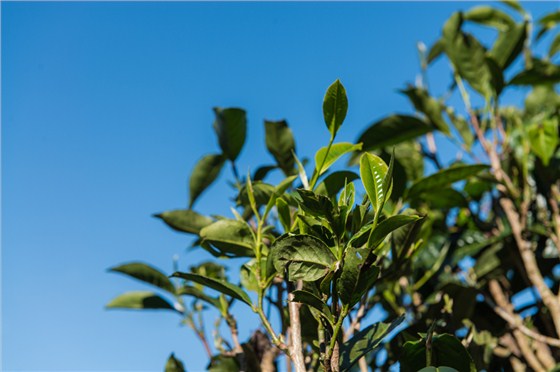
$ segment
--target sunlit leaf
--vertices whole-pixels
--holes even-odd
[[[169,357],[166,363],[165,368],[165,372],[185,372],[185,369],[183,363],[179,359],[175,357],[174,353],[172,353]]]
[[[252,256],[254,244],[253,236],[251,231],[247,224],[241,221],[223,219],[225,220],[219,220],[210,225],[207,226],[200,231],[200,237],[205,241],[210,243],[222,251],[228,253],[240,256]]]
[[[362,155],[360,162],[360,173],[364,187],[365,188],[371,203],[373,210],[378,214],[389,195],[389,190],[384,188],[383,182],[388,170],[388,166],[382,159],[375,155],[368,153]]]
[[[537,155],[542,161],[545,166],[548,166],[550,160],[554,154],[559,143],[558,124],[558,117],[547,119],[539,123],[532,123],[527,129],[528,138],[531,146],[531,151]]]
[[[204,190],[214,182],[220,173],[226,159],[223,155],[211,154],[212,155],[207,155],[200,159],[195,166],[191,174],[189,182],[190,192],[190,199],[189,208],[192,208],[192,206]]]
[[[327,147],[323,147],[316,152],[315,158],[316,170],[320,170],[319,176],[320,175],[326,172],[338,159],[344,155],[354,151],[358,151],[362,149],[362,143],[354,144],[345,142],[343,143],[338,143],[331,145],[330,149]]]
[[[499,30],[507,30],[515,24],[514,20],[508,15],[498,9],[491,6],[477,6],[472,8],[464,14],[464,19],[473,22],[483,25],[493,27]]]
[[[213,222],[211,218],[202,215],[190,209],[182,209],[180,210],[173,210],[154,215],[154,217],[160,218],[162,220],[170,227],[178,231],[194,234],[198,234],[201,229]]]
[[[111,308],[134,309],[141,310],[145,309],[150,310],[168,310],[177,311],[169,302],[162,297],[152,292],[146,291],[129,291],[113,299],[110,303],[106,305],[107,308]]]
[[[165,290],[175,295],[175,288],[167,276],[155,268],[146,264],[139,262],[133,262],[131,263],[125,264],[111,268],[109,271],[115,272],[127,275],[131,277]]]
[[[348,102],[345,88],[338,79],[327,89],[323,103],[323,113],[325,122],[331,134],[331,138],[335,137],[346,116],[348,107]]]

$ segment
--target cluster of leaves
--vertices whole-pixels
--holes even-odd
[[[560,316],[559,281],[551,269],[558,264],[560,245],[560,154],[558,141],[560,98],[554,87],[560,80],[560,67],[552,61],[560,49],[560,35],[554,36],[546,57],[534,56],[532,44],[549,35],[560,20],[560,12],[551,13],[535,23],[540,27],[533,38],[534,22],[516,2],[508,1],[516,16],[494,7],[482,6],[453,14],[444,25],[441,37],[430,49],[420,48],[422,79],[403,90],[417,113],[389,115],[368,127],[354,144],[334,141],[348,110],[346,91],[338,80],[327,89],[323,105],[324,120],[331,137],[328,144],[316,152],[311,175],[296,154],[295,140],[286,121],[265,121],[265,144],[276,164],[265,165],[241,179],[235,163],[244,145],[247,127],[245,110],[236,108],[216,109],[214,126],[221,152],[202,157],[191,174],[189,208],[169,211],[156,215],[174,230],[195,236],[195,246],[205,250],[216,259],[169,276],[147,264],[134,262],[111,269],[153,285],[166,292],[165,297],[153,292],[130,292],[113,299],[109,308],[166,309],[177,313],[202,341],[210,358],[209,370],[274,371],[283,354],[289,369],[330,371],[387,368],[399,361],[402,371],[550,369],[559,357]],[[233,218],[201,215],[192,209],[195,202],[216,179],[228,161],[232,169],[237,206],[232,208]],[[451,62],[453,78],[449,89],[437,98],[429,91],[426,71],[436,59],[444,56]],[[241,344],[232,305],[236,300],[258,315],[262,328]],[[219,314],[216,330],[224,320],[231,334],[228,338],[215,331],[212,349],[208,342],[201,314],[212,307]],[[490,48],[463,30],[466,23],[495,29],[498,35]],[[529,88],[523,108],[500,104],[507,92],[520,86]],[[227,258],[242,259],[238,285],[231,282],[219,260]],[[436,141],[456,143],[460,157],[443,165]],[[385,315],[385,321],[366,325],[367,316],[376,305]],[[173,354],[168,360],[166,371],[182,371],[183,365]],[[349,154],[349,169],[332,171],[333,164]],[[279,327],[274,328],[266,306],[278,309]],[[452,108],[447,101],[458,93],[465,108]],[[283,174],[277,185],[267,181],[276,169]],[[511,301],[515,295],[529,298],[522,306]],[[427,161],[436,169],[431,175],[423,175]]]

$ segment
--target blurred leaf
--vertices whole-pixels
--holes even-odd
[[[214,108],[214,112],[216,117],[213,126],[218,138],[220,146],[224,155],[233,162],[236,160],[244,145],[246,137],[246,128],[247,124],[245,111],[238,108],[228,108],[224,109],[220,108]]]
[[[113,299],[110,303],[105,306],[108,308],[141,309],[157,309],[177,311],[169,302],[162,297],[152,292],[146,291],[129,291]]]
[[[465,146],[467,150],[470,150],[474,142],[474,135],[470,128],[469,124],[464,117],[456,115],[450,108],[447,113],[453,125],[461,137]]]
[[[240,371],[238,362],[235,357],[231,356],[227,356],[219,354],[212,357],[210,363],[207,367],[208,372],[236,372]]]
[[[443,105],[434,98],[430,96],[425,89],[410,87],[410,88],[400,91],[408,97],[413,104],[416,110],[422,112],[437,129],[447,135],[450,135],[449,128],[442,115]]]
[[[425,192],[436,192],[440,189],[448,186],[456,182],[478,174],[480,172],[489,168],[487,165],[482,165],[461,165],[441,170],[431,175],[421,179],[415,182],[408,191],[408,198],[414,198]]]
[[[345,142],[341,143],[331,144],[330,150],[328,147],[323,147],[316,152],[315,158],[316,170],[318,171],[320,166],[321,168],[319,175],[324,173],[342,156],[346,154],[354,151],[358,151],[362,149],[362,143],[355,144]]]
[[[205,302],[220,310],[221,306],[219,298],[213,297],[206,294],[200,289],[193,286],[186,285],[181,287],[177,290],[177,294],[180,295],[191,296],[197,299]]]
[[[416,221],[420,219],[420,216],[409,215],[405,215],[402,214],[398,215],[392,216],[384,220],[372,230],[368,240],[368,249],[375,249],[378,245],[382,243],[385,238],[392,232],[397,229],[408,224]]]
[[[548,61],[534,58],[532,62],[532,67],[517,74],[508,83],[508,85],[528,85],[551,84],[560,82],[560,66],[554,64]]]
[[[527,129],[528,138],[531,146],[531,151],[537,155],[542,161],[545,166],[548,166],[550,160],[554,154],[559,143],[558,138],[558,117],[547,119],[539,123],[532,123]]]
[[[486,61],[486,51],[476,38],[469,34],[462,33],[461,29],[464,19],[462,13],[456,11],[448,20],[444,25],[442,38],[447,55],[453,64],[458,74],[470,84],[472,88],[484,96],[491,94],[491,87],[492,75]]]
[[[270,253],[272,261],[277,272],[283,273],[286,268],[288,272],[288,280],[293,281],[301,279],[307,281],[315,281],[326,275],[333,265],[336,259],[330,249],[321,240],[309,235],[295,235],[285,234],[277,239],[272,245],[270,249]]]
[[[224,252],[233,254],[239,256],[252,256],[254,255],[253,251],[254,243],[252,232],[245,222],[234,220],[222,219],[224,220],[219,220],[204,228],[200,232],[200,236],[203,240],[208,242]]]
[[[172,294],[175,294],[175,288],[167,276],[160,271],[146,264],[138,262],[134,262],[110,268],[109,271],[120,273],[124,274],[144,282],[155,286],[165,290]]]
[[[191,208],[196,200],[206,188],[214,182],[220,173],[225,161],[225,157],[223,155],[211,154],[212,155],[207,155],[200,159],[195,166],[191,174],[189,182],[190,192],[189,210]]]
[[[348,107],[348,102],[345,88],[338,79],[327,89],[323,103],[323,113],[325,122],[331,134],[331,139],[335,137],[346,116]]]
[[[449,334],[433,335],[431,346],[431,365],[444,366],[453,368],[460,372],[472,372],[476,371],[473,360],[463,345],[455,336]],[[417,372],[422,366],[426,366],[426,340],[422,339],[417,341],[409,341],[404,344],[402,354],[400,360],[402,372]],[[437,368],[442,371],[441,367]]]
[[[418,198],[420,202],[425,202],[429,204],[431,208],[438,209],[449,209],[453,208],[458,207],[464,208],[468,206],[468,202],[465,197],[462,193],[450,187],[448,188],[444,188],[438,189],[436,193],[425,192],[420,195],[422,196]]]
[[[385,202],[390,197],[390,187],[383,184],[388,171],[388,165],[379,157],[370,153],[364,153],[360,160],[360,173],[364,187],[368,195],[373,209],[376,213],[380,213]]]
[[[268,150],[274,157],[278,165],[287,176],[293,174],[295,163],[294,155],[295,151],[295,143],[292,132],[286,121],[282,120],[283,121],[265,121],[265,136],[266,146]]]
[[[340,355],[341,365],[341,370],[348,371],[361,357],[365,356],[379,346],[385,337],[404,321],[404,315],[397,318],[390,323],[376,323],[367,327],[354,335],[353,337],[342,346]]]
[[[304,290],[296,290],[292,292],[293,296],[293,301],[296,302],[305,304],[317,310],[333,325],[335,321],[331,312],[327,304],[318,297],[312,293]]]
[[[493,27],[499,30],[507,30],[511,27],[515,25],[514,21],[510,16],[503,12],[493,7],[489,6],[477,6],[472,8],[463,15],[465,20],[481,24],[482,25]]]
[[[237,286],[225,281],[213,279],[199,274],[189,273],[176,272],[171,276],[180,278],[197,283],[217,291],[231,297],[241,301],[247,304],[252,308],[252,304],[250,298],[246,292],[238,286]]]
[[[429,64],[433,62],[436,59],[443,54],[444,50],[444,46],[442,40],[438,39],[431,47],[428,53],[427,59],[427,63]]]
[[[338,171],[330,174],[319,184],[315,191],[316,194],[328,196],[330,197],[335,195],[344,187],[346,183],[350,183],[359,178],[359,177],[356,173],[349,171]]]
[[[173,355],[175,354],[173,352],[169,357],[166,363],[165,368],[165,372],[185,372],[185,369],[183,363]]]
[[[178,231],[194,234],[198,234],[203,227],[207,226],[213,222],[210,218],[199,214],[193,210],[187,209],[182,209],[180,210],[173,210],[154,215],[154,217],[160,218],[162,220],[171,228]]]
[[[430,132],[435,129],[433,126],[415,117],[403,115],[392,115],[381,120],[370,126],[359,138],[357,142],[363,144],[363,150],[368,151],[391,146],[406,141],[411,140]]]
[[[376,280],[380,271],[376,266],[368,267],[363,267],[369,250],[360,250],[348,245],[345,250],[342,271],[336,283],[336,287],[339,295],[340,300],[351,308],[358,303],[364,294],[369,290]]]
[[[525,11],[518,0],[501,0],[500,2],[523,15],[527,14],[526,13]]]
[[[498,37],[492,48],[488,53],[504,71],[521,53],[527,36],[527,24],[525,21],[524,23],[512,25],[511,27],[506,30],[499,32]]]
[[[255,274],[256,270],[260,269],[257,263],[256,259],[253,259],[248,262],[242,265],[240,271],[240,279],[242,286],[248,290],[252,291],[257,292],[259,288],[258,280]]]
[[[266,205],[275,191],[275,187],[272,185],[258,181],[252,184],[253,193],[256,204],[258,206]],[[246,206],[250,206],[247,184],[241,188],[238,197],[238,201],[241,205]]]
[[[560,110],[560,95],[555,90],[552,84],[535,85],[532,90],[527,95],[525,101],[525,111],[527,116],[530,117],[540,115],[544,113],[549,113],[553,114],[555,111]]]
[[[550,45],[548,55],[549,58],[553,58],[554,57],[556,53],[560,52],[560,33],[558,33],[553,40]]]
[[[273,170],[278,168],[278,166],[272,165],[268,165],[266,166],[262,166],[258,168],[257,169],[254,173],[253,176],[253,181],[260,181],[264,179],[268,174],[270,172]]]

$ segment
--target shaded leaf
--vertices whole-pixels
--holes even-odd
[[[180,210],[173,210],[154,215],[154,217],[160,218],[162,220],[171,228],[178,231],[194,234],[198,234],[201,229],[213,222],[211,218],[202,215],[190,209],[182,209]]]
[[[335,137],[346,116],[348,107],[348,102],[345,88],[338,79],[327,89],[323,103],[323,113],[325,122],[331,134],[331,138]]]
[[[420,219],[420,216],[408,215],[402,215],[398,215],[392,216],[384,220],[371,231],[368,241],[368,249],[375,249],[378,245],[382,243],[385,238],[392,232],[397,229],[408,224],[416,221]]]
[[[450,185],[455,182],[468,178],[477,174],[480,172],[489,168],[487,165],[461,165],[441,170],[427,177],[420,179],[413,184],[408,191],[408,198],[413,198],[425,192],[436,192],[437,190]]]
[[[207,155],[200,159],[195,166],[191,174],[189,182],[190,192],[190,197],[189,208],[192,208],[194,203],[205,189],[213,183],[219,175],[226,159],[223,155],[211,154],[212,155]]]
[[[295,143],[292,132],[285,120],[280,121],[264,121],[265,129],[265,136],[266,146],[268,150],[274,157],[278,165],[287,176],[293,174],[295,163],[294,155],[295,151]]]
[[[453,368],[460,372],[472,372],[476,371],[473,360],[463,345],[456,337],[449,334],[443,334],[441,335],[434,335],[432,339],[431,350],[431,364],[437,366],[445,366]],[[402,372],[416,372],[422,366],[426,366],[426,340],[422,339],[418,341],[409,341],[404,344],[402,354],[400,360]]]
[[[277,239],[272,245],[270,249],[270,253],[272,261],[277,272],[282,273],[286,268],[288,272],[288,280],[293,281],[301,279],[307,281],[314,281],[319,279],[325,275],[332,267],[336,259],[330,249],[321,240],[309,235],[295,235],[285,234]]]
[[[527,36],[527,23],[525,22],[520,24],[516,24],[504,31],[499,32],[497,39],[492,48],[488,53],[504,71],[521,53]]]
[[[236,372],[240,371],[239,363],[235,357],[219,354],[211,357],[210,363],[207,367],[208,372]]]
[[[246,137],[246,128],[247,124],[245,111],[238,108],[228,108],[224,109],[220,108],[214,108],[214,112],[216,117],[213,126],[218,138],[220,146],[224,155],[231,161],[235,161],[244,145]]]
[[[330,309],[325,302],[318,297],[312,293],[304,290],[296,290],[292,292],[293,296],[293,301],[296,302],[305,304],[317,310],[333,325],[334,323],[334,319]]]
[[[197,283],[217,291],[231,297],[241,301],[247,304],[252,307],[252,304],[249,295],[242,289],[238,286],[232,284],[228,282],[221,280],[214,279],[197,274],[189,273],[176,272],[171,276],[180,278]]]
[[[548,55],[549,58],[553,58],[554,57],[556,53],[560,52],[560,33],[558,33],[553,40],[550,45]]]
[[[165,372],[185,372],[185,369],[183,363],[179,359],[174,356],[173,352],[169,357],[166,363],[165,368]]]
[[[138,262],[134,262],[114,267],[108,270],[110,271],[124,274],[144,282],[155,286],[165,290],[175,295],[175,288],[167,276],[153,267],[143,263]]]
[[[344,189],[345,184],[350,183],[359,178],[359,177],[356,173],[349,171],[338,171],[330,174],[321,182],[315,190],[316,194],[329,196],[333,196],[337,194],[343,187]]]
[[[224,219],[225,220],[219,220],[210,225],[207,226],[200,231],[200,237],[205,241],[210,243],[222,251],[228,253],[240,256],[254,256],[253,250],[254,242],[252,233],[247,224],[241,221]]]
[[[387,147],[406,141],[414,139],[432,131],[436,128],[417,117],[402,115],[392,115],[381,120],[370,126],[359,138],[356,142],[362,143],[364,151],[369,151],[380,148]]]
[[[221,306],[219,298],[213,297],[206,294],[200,289],[193,286],[185,285],[177,290],[177,294],[180,295],[191,296],[195,298],[205,302],[213,306],[218,309],[221,309]]]
[[[508,85],[528,85],[551,84],[560,82],[560,66],[557,65],[545,60],[533,59],[532,63],[532,67],[519,73],[509,81]]]
[[[138,309],[151,309],[156,310],[156,309],[177,311],[169,302],[162,297],[152,292],[146,291],[129,291],[115,298],[105,306],[108,308]]]
[[[341,370],[349,371],[356,362],[361,358],[379,346],[385,337],[404,321],[404,315],[397,318],[390,323],[376,323],[367,327],[354,335],[351,339],[342,346],[340,355],[341,365]]]
[[[447,135],[450,134],[449,128],[442,115],[443,105],[434,98],[430,96],[425,89],[410,87],[410,88],[400,91],[408,97],[413,104],[416,110],[422,112],[437,129]]]

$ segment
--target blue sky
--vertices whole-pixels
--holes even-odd
[[[337,139],[352,141],[374,120],[394,112],[411,112],[409,104],[395,90],[413,81],[419,70],[415,45],[418,40],[431,44],[439,35],[442,24],[454,10],[469,8],[473,3],[195,3],[2,3],[2,370],[161,371],[170,351],[185,361],[191,371],[201,370],[207,363],[202,347],[173,313],[105,311],[104,304],[123,291],[147,288],[141,284],[105,271],[108,267],[134,260],[144,261],[171,273],[173,255],[179,255],[181,269],[210,258],[202,252],[185,252],[191,238],[172,232],[150,216],[154,213],[187,206],[187,178],[197,158],[219,149],[211,127],[214,106],[238,106],[248,110],[249,135],[239,163],[242,173],[272,159],[265,151],[262,119],[287,119],[296,136],[299,155],[310,156],[329,139],[320,111],[325,88],[340,77],[349,95],[349,113]],[[201,212],[230,215],[230,190],[224,181],[230,174],[228,169],[218,184],[203,195],[195,208]],[[447,85],[447,62],[438,62],[429,78],[436,92]],[[250,314],[240,316],[241,338],[246,337],[258,324]],[[527,7],[537,16],[554,8],[554,3],[531,3]],[[511,100],[521,100],[521,93],[513,93]]]

